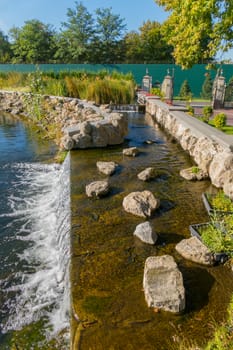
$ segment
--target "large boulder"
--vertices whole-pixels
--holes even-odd
[[[61,144],[65,149],[80,149],[100,147],[105,147],[109,145],[115,145],[123,143],[124,139],[128,132],[128,127],[127,116],[117,113],[112,113],[108,114],[104,113],[104,115],[99,114],[91,115],[88,114],[88,120],[82,121],[70,126],[63,128],[64,134],[62,139]],[[72,139],[73,143],[70,141]]]
[[[145,217],[150,217],[155,210],[159,207],[160,203],[159,199],[156,199],[150,191],[146,190],[144,191],[132,192],[123,199],[123,207],[127,212],[140,217],[147,218]]]
[[[118,165],[114,162],[110,161],[111,162],[98,161],[96,164],[97,167],[100,172],[106,175],[112,175],[114,173],[117,166]]]
[[[148,257],[146,260],[144,270],[143,285],[145,297],[147,303],[149,307],[160,309],[171,312],[176,313],[182,312],[185,308],[185,291],[183,283],[183,278],[181,273],[178,268],[176,263],[173,257],[168,255],[154,257]]]
[[[98,198],[106,195],[109,191],[109,185],[108,181],[94,181],[86,186],[86,193],[88,197],[96,197]]]
[[[224,151],[215,155],[210,165],[209,172],[210,177],[212,184],[219,188],[220,187],[227,186],[227,183],[231,182],[230,181],[230,173],[232,176],[233,170],[233,153],[228,151]]]
[[[149,167],[139,173],[137,176],[138,178],[139,179],[143,181],[148,181],[156,177],[156,173],[154,168],[153,167]]]
[[[149,221],[147,221],[138,225],[137,226],[134,232],[134,235],[138,237],[141,241],[145,243],[152,244],[152,245],[156,243],[158,237]]]
[[[214,262],[212,254],[210,250],[196,237],[192,237],[188,239],[184,239],[177,244],[176,247],[177,252],[186,259],[201,264],[209,266],[213,265]]]

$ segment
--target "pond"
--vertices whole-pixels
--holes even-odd
[[[209,268],[186,261],[175,250],[175,245],[184,238],[190,237],[189,224],[207,221],[208,217],[200,195],[212,187],[209,181],[189,182],[180,177],[179,170],[193,166],[192,161],[176,142],[155,124],[150,118],[138,113],[129,113],[129,132],[124,145],[105,149],[71,151],[71,183],[72,229],[71,289],[73,313],[72,328],[72,337],[73,349],[147,349],[178,349],[181,341],[185,339],[192,340],[202,345],[211,337],[215,323],[220,323],[226,316],[226,308],[233,290],[232,272],[223,266]],[[184,314],[176,315],[164,312],[156,313],[147,307],[142,286],[144,264],[147,256],[170,254],[174,257],[183,275],[186,292],[186,308]],[[159,238],[155,246],[146,245],[133,236],[134,228],[144,220],[124,211],[122,206],[123,198],[131,192],[145,190],[150,190],[161,202],[161,206],[150,220]],[[115,161],[118,165],[116,173],[109,178],[111,189],[110,195],[100,199],[89,199],[85,193],[85,187],[89,182],[107,178],[97,171],[96,161]],[[139,172],[151,166],[157,170],[157,176],[152,182],[142,182],[136,177]],[[121,155],[123,148],[137,146],[140,151],[139,156],[132,158]]]

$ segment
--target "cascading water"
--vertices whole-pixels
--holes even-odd
[[[8,163],[1,167],[2,174],[6,173],[12,180],[10,188],[0,197],[0,205],[5,209],[0,215],[0,224],[1,230],[0,237],[1,261],[0,274],[1,278],[0,282],[1,310],[0,318],[1,322],[1,333],[4,334],[22,329],[27,325],[42,321],[44,326],[44,338],[48,341],[62,332],[65,337],[66,349],[69,341],[70,301],[69,271],[70,251],[70,156],[68,155],[62,165],[34,163]],[[32,344],[29,349],[34,349]]]

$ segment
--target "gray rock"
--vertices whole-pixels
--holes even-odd
[[[180,171],[180,176],[181,176],[187,180],[191,181],[195,181],[197,180],[202,181],[200,180],[208,179],[209,177],[208,173],[200,169],[197,170],[199,171],[194,171],[194,168],[198,168],[196,167],[189,167],[191,168],[184,169]]]
[[[192,237],[188,239],[184,239],[176,245],[176,249],[178,253],[186,259],[198,263],[209,266],[213,265],[214,262],[212,254],[210,250],[196,237]]]
[[[179,313],[185,309],[185,291],[183,283],[183,278],[181,273],[178,268],[176,263],[173,257],[168,255],[153,257],[148,257],[146,260],[144,270],[143,285],[145,297],[147,303],[149,307],[156,308],[175,313]]]
[[[137,147],[129,147],[131,148],[123,149],[123,155],[134,157],[138,155],[139,153],[139,151]]]
[[[150,181],[148,180],[152,179],[156,177],[155,169],[152,167],[148,167],[137,175],[138,178],[143,181]]]
[[[108,181],[96,181],[91,183],[86,186],[86,193],[88,197],[96,197],[98,198],[106,195],[109,191],[109,185]]]
[[[138,225],[137,226],[134,232],[134,235],[138,237],[141,241],[145,243],[152,244],[152,245],[156,243],[158,237],[149,221],[147,221]]]
[[[137,216],[145,218],[151,216],[154,210],[155,210],[159,207],[160,203],[159,199],[156,199],[153,194],[149,191],[145,190],[146,191],[138,192],[133,192],[126,196],[123,200],[123,206],[125,210],[125,211]]]
[[[115,162],[111,162],[110,160],[110,162],[98,161],[96,164],[97,167],[100,172],[106,175],[111,175],[115,172],[117,165]]]

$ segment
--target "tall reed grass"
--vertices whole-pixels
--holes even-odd
[[[36,75],[40,74],[40,93],[49,95],[64,96],[94,101],[99,104],[107,104],[111,102],[115,104],[126,104],[133,103],[135,98],[135,82],[131,73],[125,74],[114,71],[110,73],[106,70],[102,70],[98,72],[73,71],[49,72],[21,73],[16,72],[4,73],[0,73],[0,88],[18,89],[27,88],[29,92],[34,78],[36,78]]]

